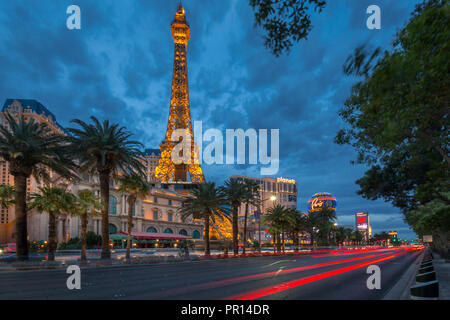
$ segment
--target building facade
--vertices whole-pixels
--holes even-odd
[[[7,99],[4,104],[0,113],[0,122],[4,127],[8,127],[8,123],[5,117],[6,113],[7,113],[17,118],[22,115],[23,115],[25,119],[32,119],[39,123],[43,123],[54,132],[59,133],[64,133],[63,129],[58,123],[55,116],[44,106],[39,101],[28,99]],[[15,215],[14,206],[7,208],[0,208],[0,243],[14,242],[14,227]],[[8,162],[0,158],[0,184],[9,185],[14,185],[14,177],[10,174]],[[27,192],[30,194],[37,191],[39,186],[42,186],[31,176],[27,181]]]
[[[237,179],[243,181],[248,180],[252,180],[259,183],[259,197],[262,201],[260,209],[250,204],[248,210],[248,217],[247,226],[248,232],[247,239],[259,240],[258,232],[262,235],[261,238],[262,242],[270,242],[271,240],[270,234],[265,232],[266,226],[262,225],[258,222],[258,214],[255,220],[255,211],[259,211],[261,217],[265,215],[268,209],[278,204],[288,208],[297,208],[298,189],[298,185],[296,181],[292,179],[263,177],[265,178],[235,175],[230,177],[230,179]],[[243,229],[245,213],[245,204],[242,204],[238,213],[240,218],[239,225],[241,239],[243,236]]]
[[[183,219],[178,212],[182,202],[190,194],[186,191],[179,192],[176,185],[163,185],[155,180],[154,172],[160,158],[160,149],[146,149],[142,160],[145,166],[146,176],[152,187],[150,196],[143,199],[138,199],[133,215],[133,232],[148,232],[181,234],[197,239],[203,239],[203,224],[199,221],[194,221],[190,218]],[[44,123],[54,131],[63,134],[64,130],[56,121],[56,117],[45,107],[36,100],[16,99],[7,99],[0,114],[3,126],[6,120],[4,116],[6,112],[18,116],[22,114],[27,118],[32,118],[36,121]],[[128,205],[126,201],[127,195],[117,192],[118,187],[112,180],[110,192],[110,206],[109,211],[110,233],[113,234],[127,231]],[[76,237],[80,237],[81,231],[81,222],[79,217],[68,213],[59,215],[57,222],[58,243]],[[48,240],[48,214],[31,211],[28,215],[28,235],[30,241]],[[15,225],[14,206],[0,209],[0,243],[15,242]],[[69,183],[66,189],[74,193],[82,189],[91,189],[99,197],[99,183],[97,178],[84,175],[82,181],[75,184]],[[9,172],[8,162],[0,159],[0,184],[14,185],[14,178]],[[101,235],[101,216],[94,216],[89,219],[88,230]],[[28,193],[37,192],[40,186],[32,176],[28,179],[27,188]]]

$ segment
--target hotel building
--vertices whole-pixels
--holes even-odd
[[[235,175],[230,177],[230,179],[237,179],[242,181],[247,180],[257,181],[259,184],[259,197],[262,201],[261,207],[259,208],[249,204],[248,213],[248,219],[247,223],[248,233],[247,239],[251,239],[258,240],[258,225],[254,215],[255,211],[260,211],[262,216],[267,213],[268,209],[278,204],[282,205],[287,208],[297,208],[298,186],[297,182],[293,179],[277,178],[273,178],[265,177],[263,178]],[[243,231],[245,211],[245,204],[242,204],[238,212],[240,217],[239,226],[241,239],[243,237]],[[268,240],[264,232],[265,226],[261,224],[261,229],[264,234],[261,238],[262,241]]]
[[[146,176],[151,185],[151,195],[143,199],[138,199],[133,212],[133,232],[180,234],[196,239],[203,239],[203,224],[190,218],[183,219],[177,211],[182,202],[190,193],[178,189],[176,185],[163,185],[154,179],[154,173],[160,157],[160,149],[146,149],[142,160],[146,168]],[[22,114],[39,122],[43,122],[58,133],[64,133],[64,129],[56,122],[56,118],[49,110],[36,100],[12,99],[7,99],[0,114],[0,119],[5,125],[4,113],[8,112],[14,115]],[[115,182],[111,181],[110,189],[109,212],[110,234],[116,234],[127,231],[128,205],[126,199],[127,195],[117,191],[118,187]],[[80,237],[81,231],[81,222],[79,217],[71,214],[62,214],[58,217],[57,226],[58,242],[66,241],[71,238]],[[28,216],[28,233],[30,241],[48,240],[48,214],[31,211]],[[0,218],[0,244],[14,241],[14,207],[1,209]],[[67,184],[67,190],[74,193],[82,189],[91,189],[99,197],[99,182],[97,176],[90,176],[86,174],[82,178],[81,182]],[[8,163],[0,158],[0,184],[14,185],[14,178],[9,173]],[[89,217],[88,230],[101,235],[101,216]],[[39,186],[32,176],[28,182],[28,193],[37,192]]]

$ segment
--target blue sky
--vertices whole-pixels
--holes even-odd
[[[188,64],[192,120],[203,120],[203,128],[233,129],[237,128],[280,129],[280,176],[296,179],[299,184],[299,210],[306,211],[308,199],[316,192],[331,192],[338,200],[338,220],[340,224],[354,224],[354,212],[368,210],[374,232],[396,228],[400,237],[411,238],[415,235],[404,222],[400,211],[384,201],[369,201],[355,194],[358,188],[354,181],[361,177],[367,167],[349,164],[356,156],[352,147],[334,145],[333,140],[337,131],[344,125],[337,115],[356,80],[343,76],[342,65],[355,47],[364,43],[389,49],[395,34],[407,21],[418,0],[329,0],[322,14],[313,14],[313,29],[308,38],[293,47],[291,53],[277,58],[263,46],[263,32],[255,26],[251,8],[246,0],[184,0],[184,4],[191,29],[191,38],[188,48]],[[157,147],[164,137],[169,110],[173,49],[170,27],[179,0],[77,1],[30,0],[30,1],[0,1],[0,101],[10,98],[25,98],[38,100],[52,111],[61,125],[68,126],[72,118],[86,119],[91,115],[126,125],[147,148]],[[206,179],[220,183],[233,174],[259,176],[259,166],[204,165]],[[366,29],[366,8],[373,3],[381,7],[382,30]],[[82,30],[66,29],[66,9],[71,3],[81,7]]]

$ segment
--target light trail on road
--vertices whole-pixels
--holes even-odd
[[[359,257],[316,264],[312,265],[293,268],[274,271],[231,278],[220,280],[203,283],[198,284],[175,289],[168,290],[161,295],[167,296],[189,292],[209,289],[231,285],[236,283],[240,283],[248,281],[257,280],[272,276],[275,276],[303,271],[321,268],[334,265],[346,263],[378,257],[390,254],[389,252],[385,253],[382,253]],[[282,261],[288,261],[287,259]]]
[[[296,287],[340,274],[354,270],[376,263],[392,259],[398,256],[406,253],[406,251],[369,261],[346,267],[302,278],[290,281],[285,282],[277,285],[264,288],[229,297],[222,300],[252,300],[260,298]]]

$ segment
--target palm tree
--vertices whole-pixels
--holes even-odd
[[[229,210],[227,206],[227,200],[221,189],[215,187],[215,183],[207,183],[199,184],[197,189],[194,189],[192,197],[190,197],[183,201],[183,204],[179,211],[184,217],[191,216],[195,219],[201,219],[204,221],[205,237],[205,255],[210,255],[210,225],[212,221],[214,224],[216,219],[229,219]]]
[[[244,197],[245,207],[244,230],[243,235],[244,233],[243,239],[244,245],[243,250],[243,254],[245,254],[247,242],[247,231],[248,213],[249,205],[251,205],[258,206],[259,202],[259,184],[256,180],[245,179],[244,184],[244,188],[245,192]]]
[[[279,204],[268,209],[266,215],[262,218],[264,223],[270,224],[270,228],[274,233],[274,238],[276,241],[277,251],[280,252],[281,250],[281,245],[280,236],[281,234],[283,245],[283,251],[284,249],[284,233],[288,230],[289,226],[293,223],[293,217],[289,214],[290,210]]]
[[[39,193],[33,193],[31,196],[30,208],[35,208],[42,213],[47,211],[49,215],[48,236],[48,261],[55,261],[55,253],[57,242],[56,217],[62,213],[60,212],[68,212],[74,209],[76,205],[75,202],[75,196],[62,188],[52,187],[39,187]]]
[[[97,118],[91,116],[92,124],[88,124],[78,119],[71,121],[79,125],[82,129],[72,128],[66,129],[72,134],[71,139],[73,150],[78,157],[80,162],[81,170],[91,173],[97,173],[100,181],[100,192],[103,206],[102,213],[102,248],[101,259],[110,259],[111,255],[109,245],[109,219],[108,215],[110,178],[118,176],[119,171],[123,173],[131,173],[136,172],[143,175],[144,166],[140,160],[142,153],[140,149],[144,146],[139,142],[130,140],[131,134],[123,127],[121,127],[117,124],[111,124],[106,120],[101,124]]]
[[[305,216],[296,209],[292,208],[287,210],[287,214],[291,216],[291,219],[290,219],[292,223],[288,225],[288,230],[291,235],[292,240],[293,239],[296,246],[296,249],[298,252],[300,243],[299,234],[298,236],[299,232],[306,230],[306,225]]]
[[[128,174],[121,176],[118,180],[120,185],[118,191],[129,194],[127,198],[128,208],[128,236],[127,243],[126,260],[131,260],[131,242],[132,222],[132,218],[133,212],[137,198],[139,197],[143,198],[150,194],[151,188],[148,182],[141,176],[137,174]]]
[[[49,170],[65,178],[75,177],[74,170],[76,166],[68,149],[67,138],[60,134],[56,133],[43,123],[38,123],[32,118],[25,118],[22,113],[17,116],[7,113],[5,115],[6,123],[0,123],[0,157],[9,162],[10,174],[14,176],[15,198],[15,219],[16,241],[17,260],[28,260],[27,227],[27,207],[26,200],[27,180],[32,174],[38,182],[42,179],[49,180]]]
[[[319,222],[319,234],[321,235],[322,241],[324,241],[328,246],[330,242],[330,235],[333,225],[333,224],[336,219],[336,215],[335,211],[328,208],[324,208],[319,211],[315,213],[318,218]]]
[[[317,228],[318,230],[319,221],[318,216],[313,212],[309,211],[307,215],[305,215],[304,220],[305,225],[305,229],[310,235],[311,242],[311,246],[314,246],[315,235]]]
[[[0,185],[0,207],[6,209],[14,204],[15,192],[15,191],[14,187],[7,185]]]
[[[245,193],[246,193],[243,182],[237,179],[228,179],[225,183],[221,190],[224,194],[227,201],[231,209],[232,215],[232,223],[233,245],[234,255],[237,255],[239,251],[238,246],[238,210],[241,205],[245,200]]]
[[[81,255],[80,259],[83,261],[87,260],[86,254],[87,244],[87,232],[88,216],[97,214],[97,210],[99,210],[103,207],[98,196],[97,198],[92,190],[84,189],[77,192],[76,206],[75,211],[81,218]]]

